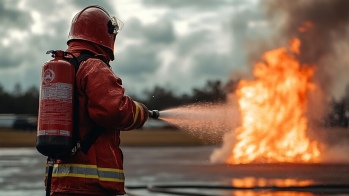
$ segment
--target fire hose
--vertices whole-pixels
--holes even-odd
[[[289,191],[298,192],[303,192],[325,194],[349,194],[349,184],[318,184],[302,186],[261,186],[243,187],[224,185],[163,185],[165,184],[159,185],[155,185],[149,184],[151,185],[139,186],[126,186],[127,194],[129,196],[139,196],[138,194],[132,193],[132,190],[146,190],[152,193],[162,193],[174,195],[189,196],[219,196],[215,194],[210,194],[187,192],[183,192],[171,190],[172,189],[196,189],[202,192],[205,190],[215,190],[238,191],[258,191],[281,192]]]

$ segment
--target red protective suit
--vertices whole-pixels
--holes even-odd
[[[98,45],[89,42],[78,40],[74,40],[69,43],[68,51],[78,56],[81,51],[87,50],[97,55],[99,59],[95,58],[90,58],[82,62],[76,76],[79,104],[79,133],[83,139],[91,129],[93,122],[106,129],[103,132],[94,143],[86,155],[82,151],[78,151],[74,156],[63,160],[57,160],[54,166],[51,187],[51,195],[68,195],[73,193],[84,195],[118,195],[125,194],[124,187],[123,158],[122,152],[119,147],[120,141],[120,130],[128,130],[141,127],[148,118],[148,110],[143,104],[135,102],[129,97],[124,95],[124,90],[121,79],[114,74],[110,68],[105,62],[109,63],[110,57],[107,51]]]

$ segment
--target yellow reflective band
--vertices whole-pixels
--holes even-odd
[[[136,108],[136,112],[134,118],[133,124],[130,126],[134,125],[138,118],[140,107],[138,103],[136,102],[135,101]]]
[[[134,118],[132,125],[125,129],[128,129],[133,126],[136,122],[138,118],[140,108],[141,108],[137,102],[135,101],[134,101],[136,108],[136,110]]]
[[[99,179],[100,181],[119,182],[124,182],[124,175],[123,170],[111,168],[99,168],[95,165],[73,164],[54,164],[52,176],[55,177],[77,177],[82,178]],[[48,167],[47,169],[46,167],[46,173],[45,175],[47,176]]]
[[[98,168],[99,171],[105,171],[114,172],[123,173],[123,170],[111,168]]]
[[[61,167],[72,167],[87,168],[91,168],[96,169],[100,171],[108,171],[113,172],[124,173],[123,170],[112,168],[99,168],[95,165],[91,165],[79,164],[54,164],[54,168]]]
[[[117,182],[123,182],[125,181],[121,179],[107,178],[103,177],[99,177],[96,175],[79,174],[52,174],[52,177],[75,177],[84,178],[95,179],[99,179],[100,181]],[[47,174],[46,175],[47,177]]]

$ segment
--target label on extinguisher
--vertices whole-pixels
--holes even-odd
[[[66,83],[51,83],[45,84],[44,81],[41,87],[40,104],[41,109],[40,112],[40,130],[38,131],[38,135],[44,135],[67,136],[71,136],[72,125],[73,95],[73,88],[72,84]]]
[[[38,132],[38,136],[47,135],[63,136],[71,136],[70,131],[66,130],[39,130]]]

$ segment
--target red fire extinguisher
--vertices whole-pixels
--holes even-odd
[[[70,53],[59,50],[55,51],[48,51],[47,54],[52,54],[53,59],[45,63],[42,68],[41,79],[39,104],[38,123],[36,143],[36,147],[39,152],[44,155],[54,159],[71,154],[73,147],[73,118],[74,96],[75,70],[74,66],[68,61]]]

